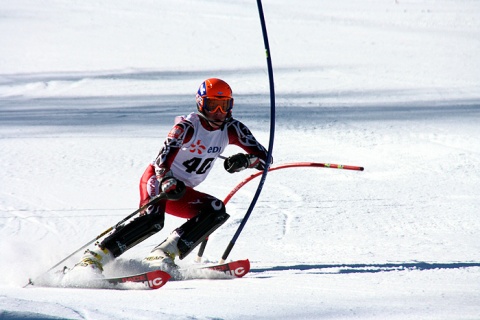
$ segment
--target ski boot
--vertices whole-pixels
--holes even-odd
[[[167,238],[166,240],[152,250],[150,254],[145,258],[144,257],[143,263],[151,270],[160,270],[164,271],[168,273],[174,278],[179,278],[180,276],[179,267],[175,263],[175,257],[180,254],[177,244],[181,236],[174,230]]]
[[[105,278],[103,274],[103,266],[113,259],[113,255],[106,249],[101,249],[99,246],[92,250],[86,250],[81,260],[70,270],[63,270],[65,274],[62,279],[62,284],[65,286],[87,286],[92,281]]]
[[[101,274],[103,271],[103,265],[113,260],[113,256],[108,249],[102,249],[98,247],[93,250],[87,249],[84,254],[80,262],[78,262],[73,268],[80,267],[85,267],[93,269],[96,272]]]

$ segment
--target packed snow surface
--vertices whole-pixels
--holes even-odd
[[[195,111],[195,93],[202,80],[212,77],[222,78],[232,86],[235,99],[234,116],[246,124],[265,146],[269,144],[271,106],[266,58],[256,1],[179,0],[175,1],[15,0],[0,3],[0,272],[0,319],[12,319],[475,319],[480,319],[480,8],[479,0],[301,1],[267,0],[263,2],[275,79],[276,114],[273,165],[301,162],[314,162],[364,166],[364,172],[312,167],[289,168],[270,172],[251,215],[227,260],[250,259],[253,270],[242,279],[173,281],[156,291],[60,288],[23,286],[138,208],[138,182],[147,164],[155,157],[176,117]],[[242,187],[226,205],[231,218],[211,236],[203,259],[208,262],[218,262],[248,209],[260,181],[258,177]],[[222,199],[254,170],[229,175],[219,160],[208,179],[198,188]],[[139,261],[183,221],[168,215],[163,230],[121,256],[117,262]],[[192,266],[196,251],[178,264]],[[104,272],[117,275],[123,271],[113,265]],[[64,263],[70,267],[79,259],[79,253]],[[227,156],[240,151],[231,146],[222,154]]]

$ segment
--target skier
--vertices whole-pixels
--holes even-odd
[[[147,267],[169,271],[176,270],[175,257],[182,259],[229,218],[223,202],[215,197],[193,189],[206,178],[216,160],[228,144],[238,145],[246,152],[233,155],[224,160],[224,169],[230,173],[238,172],[248,168],[264,169],[267,156],[267,151],[255,138],[245,125],[232,117],[233,100],[231,87],[224,81],[216,78],[209,78],[201,84],[196,95],[197,112],[176,118],[176,123],[170,131],[162,147],[154,161],[147,167],[140,181],[140,208],[161,192],[165,193],[168,197],[150,206],[135,219],[115,230],[101,242],[96,244],[94,248],[86,251],[80,262],[75,265],[74,269],[85,267],[91,268],[101,274],[104,265],[139,243],[161,230],[164,226],[165,212],[188,220],[177,228],[142,261]]]

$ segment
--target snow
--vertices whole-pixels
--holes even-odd
[[[0,319],[22,319],[250,319],[480,319],[480,222],[478,218],[480,177],[480,2],[471,0],[316,1],[263,1],[274,69],[277,111],[274,151],[274,165],[295,162],[321,162],[365,166],[364,172],[319,168],[291,168],[270,172],[251,216],[228,259],[250,259],[253,271],[242,279],[172,281],[157,291],[21,287],[138,208],[138,179],[159,149],[176,116],[194,111],[194,94],[203,79],[218,76],[232,85],[235,96],[234,116],[246,124],[264,145],[269,145],[269,83],[256,1],[172,1],[18,0],[1,2],[0,9],[0,240]],[[211,237],[203,259],[218,262],[246,212],[258,185],[258,177],[239,190],[226,207],[232,218]],[[219,162],[199,189],[223,198],[252,171],[229,175]],[[119,260],[141,259],[183,221],[168,215],[165,229],[124,254]],[[193,264],[194,253],[178,263],[185,266]],[[224,156],[239,151],[230,146]],[[66,264],[78,261],[78,254]]]

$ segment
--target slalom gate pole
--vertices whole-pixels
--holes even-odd
[[[310,167],[325,168],[340,169],[358,171],[364,171],[364,167],[359,166],[345,165],[326,163],[304,162],[296,162],[294,163],[288,163],[271,167],[269,168],[269,172],[281,169],[296,167]],[[262,172],[256,172],[243,180],[233,188],[223,201],[225,206],[233,196],[246,184],[255,178],[262,174]],[[196,262],[200,262],[207,244],[208,238],[203,241],[200,248],[196,258]]]
[[[270,135],[266,163],[263,171],[262,176],[253,199],[246,213],[235,234],[226,249],[220,261],[224,262],[228,256],[246,223],[251,213],[262,190],[270,166],[272,161],[272,155],[274,138],[275,128],[275,96],[274,85],[273,70],[266,26],[261,0],[257,0],[257,5],[261,24],[266,56],[269,77],[270,97]]]
[[[315,167],[328,168],[350,170],[358,171],[362,171],[365,169],[359,166],[343,165],[326,163],[304,162],[298,162],[294,163],[288,163],[281,165],[274,166],[269,169],[269,171],[273,171],[281,169],[289,168],[294,167]],[[224,204],[228,202],[238,190],[250,181],[260,175],[260,171],[246,178],[239,183],[227,196],[224,201]]]
[[[57,263],[49,269],[40,275],[35,279],[37,279],[51,271],[80,251],[84,249],[113,230],[117,228],[122,224],[137,214],[144,210],[149,206],[163,199],[167,199],[167,194],[162,192],[158,195],[150,200],[148,203],[142,206],[133,212],[113,226],[107,229],[75,251]],[[24,284],[24,288],[31,284],[35,282],[30,278],[29,281],[25,286]]]

